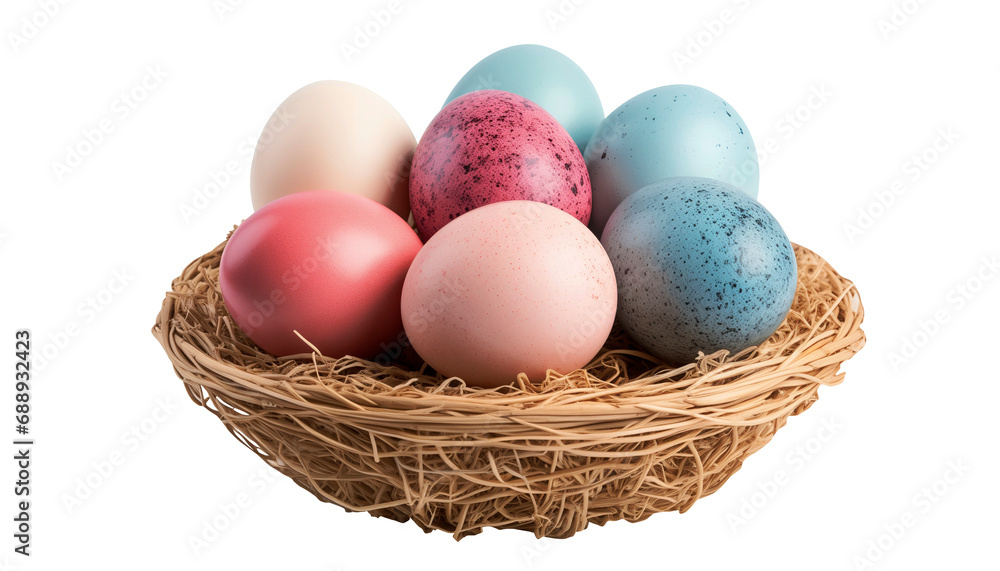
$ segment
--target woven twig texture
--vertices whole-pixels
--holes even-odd
[[[545,381],[534,386],[522,378],[509,387],[482,389],[434,376],[411,352],[389,366],[350,357],[338,358],[307,354],[279,359],[262,352],[239,330],[226,311],[218,286],[218,266],[225,242],[184,269],[167,294],[153,330],[194,402],[213,412],[242,444],[321,500],[400,521],[411,519],[425,530],[444,529],[458,539],[488,527],[525,529],[540,537],[566,538],[594,523],[623,519],[635,522],[664,511],[686,511],[698,499],[714,492],[793,415],[803,412],[816,400],[818,387],[842,382],[839,366],[864,346],[863,309],[856,289],[815,253],[796,245],[799,284],[792,308],[781,328],[761,346],[734,355],[717,352],[681,368],[666,368],[615,329],[601,353],[584,369],[561,375],[551,371]]]

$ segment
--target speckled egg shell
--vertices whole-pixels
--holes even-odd
[[[590,180],[583,157],[570,135],[552,116],[537,105],[519,95],[497,90],[482,90],[458,97],[442,109],[426,130],[415,150],[410,177],[410,202],[417,228],[422,238],[426,241],[448,222],[477,207],[502,201],[529,200],[545,203],[567,212],[585,224],[589,221],[591,205]]]
[[[410,267],[403,286],[401,309],[405,333],[416,352],[441,375],[460,377],[471,385],[490,387],[513,383],[521,372],[534,382],[543,381],[549,368],[565,374],[586,365],[603,346],[613,325],[618,298],[613,267],[600,242],[587,227],[565,212],[541,203],[529,201],[507,201],[478,208],[443,228],[422,247]]]
[[[594,133],[584,152],[593,188],[593,206],[590,226],[599,237],[608,218],[626,196],[653,182],[672,177],[705,177],[725,182],[756,198],[758,193],[759,171],[755,146],[744,121],[725,100],[708,90],[691,85],[669,85],[652,89],[633,97],[609,114]]]
[[[484,89],[498,89],[520,95],[536,103],[554,116],[573,138],[582,152],[597,127],[605,117],[599,95],[594,86],[583,70],[567,56],[553,49],[541,45],[523,44],[508,47],[491,54],[472,67],[461,79],[448,97],[446,103],[464,94]]]
[[[798,271],[791,243],[773,216],[756,200],[726,184],[706,178],[683,177],[654,182],[625,199],[610,217],[601,240],[614,266],[618,288],[618,320],[626,332],[645,349],[670,364],[679,365],[693,361],[701,351],[707,354],[725,348],[733,353],[762,342],[774,333],[783,321],[794,299]]]

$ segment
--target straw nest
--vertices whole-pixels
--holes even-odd
[[[386,365],[361,359],[306,354],[278,359],[259,350],[236,326],[223,305],[217,278],[223,244],[192,262],[172,284],[153,329],[193,401],[215,414],[238,440],[269,464],[323,501],[399,521],[411,519],[426,531],[443,529],[459,539],[488,527],[526,529],[539,537],[566,538],[588,526],[614,520],[642,521],[656,512],[688,510],[696,500],[714,492],[792,416],[810,408],[821,385],[837,385],[844,379],[838,368],[864,345],[863,310],[856,288],[816,254],[796,244],[799,282],[792,308],[781,328],[761,346],[732,355],[720,350],[681,368],[669,368],[645,353],[616,328],[600,354],[584,369],[561,374],[552,371],[539,386],[520,378],[511,386],[494,389],[472,388],[459,379],[438,378],[410,350]]]

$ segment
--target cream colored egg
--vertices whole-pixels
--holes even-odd
[[[315,190],[332,190],[365,196],[385,205],[405,219],[409,215],[408,180],[409,167],[416,141],[412,132],[402,117],[387,101],[368,89],[347,82],[327,80],[306,85],[288,97],[270,117],[260,137],[254,153],[251,169],[251,196],[255,210],[276,199],[297,192]]]

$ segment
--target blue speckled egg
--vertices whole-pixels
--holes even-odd
[[[609,218],[601,240],[614,267],[618,288],[618,321],[626,332],[647,351],[674,366],[692,362],[701,350],[706,354],[722,349],[734,352],[762,343],[777,330],[791,307],[797,283],[797,267],[791,243],[774,217],[757,200],[724,183],[706,178],[680,177],[654,182],[626,198]]]
[[[494,89],[514,93],[532,101],[550,113],[569,133],[582,152],[597,127],[604,118],[604,111],[598,94],[593,84],[583,70],[567,56],[551,48],[533,44],[523,44],[505,48],[486,57],[469,70],[456,85],[448,97],[446,104],[464,94],[479,90]]]
[[[710,91],[690,85],[668,85],[646,91],[627,101],[605,118],[590,140],[584,153],[591,179],[593,204],[590,226],[599,237],[608,218],[625,197],[647,185],[664,178],[685,176],[710,178],[731,184],[753,197],[757,197],[759,177],[756,149],[745,123],[728,103]]]

